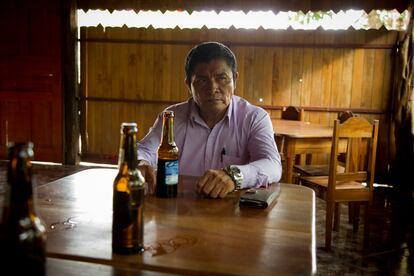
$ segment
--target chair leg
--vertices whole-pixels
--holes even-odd
[[[292,175],[292,183],[295,184],[300,184],[298,185],[302,184],[300,182],[300,174],[295,172],[293,172]]]
[[[311,165],[312,161],[312,154],[306,154],[306,162],[305,160],[306,165]]]
[[[348,202],[348,224],[353,224],[354,214],[354,210],[353,206],[354,208],[353,202]]]
[[[338,203],[335,203],[334,217],[334,221],[333,230],[335,231],[339,231],[340,221],[340,213],[341,213],[340,208],[340,206],[341,208],[340,203],[336,202]]]
[[[363,244],[363,248],[366,249],[369,247],[369,227],[370,229],[369,220],[370,204],[368,201],[365,205],[364,223],[364,231]]]
[[[356,233],[358,231],[359,225],[360,207],[360,203],[358,202],[353,202],[353,232]]]
[[[325,243],[325,248],[326,250],[330,250],[331,249],[332,231],[333,222],[334,210],[334,202],[331,202],[327,201],[326,208],[326,216]]]

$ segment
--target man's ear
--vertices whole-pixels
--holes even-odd
[[[185,80],[184,80],[190,94],[192,94],[191,91],[190,79],[189,81],[186,77]]]
[[[236,82],[238,78],[239,74],[240,73],[236,72],[235,73],[233,77],[233,80],[234,88],[236,88]]]

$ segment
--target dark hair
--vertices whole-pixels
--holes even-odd
[[[193,72],[195,65],[201,63],[207,63],[214,59],[224,59],[232,70],[233,80],[237,71],[237,64],[236,59],[234,54],[228,47],[221,43],[217,42],[204,42],[197,45],[190,50],[187,56],[185,64],[185,71],[187,82],[191,82],[191,76]]]

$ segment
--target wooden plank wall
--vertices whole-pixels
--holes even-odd
[[[2,39],[0,47],[0,160],[7,159],[7,143],[12,142],[21,142],[30,141],[34,143],[34,160],[62,162],[62,99],[63,91],[62,84],[61,17],[60,13],[62,9],[60,1],[48,0],[33,1],[27,0],[20,1],[2,1],[0,13],[0,35]]]
[[[286,105],[295,105],[304,107],[306,112],[305,120],[331,125],[338,114],[327,110],[351,109],[368,119],[380,118],[380,149],[382,153],[388,151],[388,130],[391,101],[392,68],[394,60],[393,49],[396,39],[397,33],[384,30],[357,31],[353,30],[341,31],[296,31],[252,30],[184,29],[141,29],[89,27],[81,29],[81,46],[82,118],[82,153],[91,156],[116,156],[118,151],[120,123],[124,121],[137,121],[139,130],[139,138],[142,138],[151,126],[158,112],[170,104],[186,100],[189,94],[184,82],[184,60],[188,51],[198,42],[212,40],[224,42],[234,51],[238,59],[239,80],[237,84],[236,93],[254,103],[266,107],[272,118],[280,118],[280,107]],[[379,170],[386,170],[388,157],[380,153]],[[320,162],[326,160],[321,156]]]

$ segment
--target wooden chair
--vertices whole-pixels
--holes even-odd
[[[304,121],[304,109],[302,108],[297,107],[293,106],[282,107],[281,118],[281,119],[286,120]]]
[[[348,119],[352,117],[356,117],[357,115],[352,112],[353,111],[348,110],[347,111],[343,111],[339,112],[337,117],[340,122],[341,123],[345,122]]]
[[[364,247],[368,246],[369,222],[368,218],[369,212],[369,206],[372,202],[373,192],[373,185],[375,170],[375,166],[378,132],[378,119],[372,124],[362,117],[351,117],[342,124],[337,120],[334,121],[333,137],[329,167],[329,176],[304,176],[300,178],[301,184],[308,186],[314,189],[317,195],[326,201],[326,223],[325,246],[328,251],[331,247],[331,243],[334,213],[335,204],[341,202],[357,202],[365,204],[364,225]],[[346,167],[343,173],[337,172],[338,161],[337,157],[340,152],[344,152],[348,155],[358,153],[357,156],[365,158],[354,158],[353,164]],[[349,139],[360,139],[361,143],[357,148],[354,144],[352,150],[346,146]],[[366,142],[366,146],[362,146]]]
[[[302,176],[325,176],[329,175],[329,164],[316,165],[308,164],[303,165],[299,164],[294,166],[295,174],[299,174]],[[349,202],[348,205],[348,223],[353,225],[353,229],[356,233],[358,229],[359,206],[357,203]],[[338,163],[337,172],[344,172],[345,167],[350,165],[350,163],[353,157],[352,154],[339,153],[337,159],[338,157]],[[339,112],[337,118],[340,123],[344,123],[347,119],[358,116],[348,109],[347,111]],[[335,207],[334,230],[339,230],[340,218],[340,206],[338,202]],[[348,144],[349,150],[352,151],[352,144],[358,144],[359,141],[355,141],[355,139],[351,139]]]
[[[286,106],[282,108],[281,115],[281,119],[285,120],[304,121],[304,109],[302,108],[297,107],[293,106]],[[284,137],[280,136],[275,133],[274,138],[280,154],[281,155],[281,159],[283,163],[285,159],[283,155],[284,149]],[[298,155],[295,160],[296,160],[297,164],[301,163],[300,162],[301,157],[302,156]],[[297,173],[295,179],[298,179],[299,175]]]

